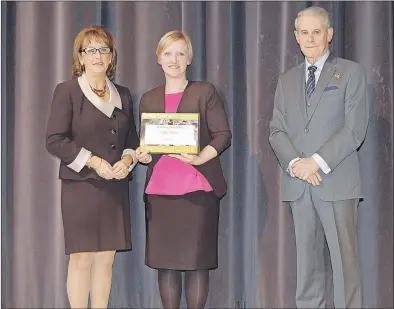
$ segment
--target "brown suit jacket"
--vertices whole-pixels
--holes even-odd
[[[79,173],[66,166],[75,160],[82,147],[88,150],[112,164],[120,160],[123,150],[127,148],[136,149],[139,143],[138,136],[136,132],[131,95],[128,89],[115,84],[121,98],[122,105],[122,109],[115,108],[111,117],[108,117],[95,107],[84,95],[78,83],[77,78],[72,80],[58,84],[54,92],[53,100],[47,127],[46,141],[47,149],[50,153],[59,158],[61,161],[59,172],[59,179],[79,180],[92,179],[104,180],[94,172],[85,166]]]
[[[200,150],[209,145],[216,149],[219,155],[230,146],[232,136],[223,102],[218,93],[213,85],[207,82],[192,82],[190,81],[185,90],[178,108],[177,112],[182,113],[200,113]],[[220,157],[216,157],[202,165],[194,166],[199,172],[203,174],[210,184],[214,191],[217,197],[221,198],[226,194],[227,188],[219,158]],[[151,113],[165,113],[165,85],[153,89],[143,94],[140,103],[140,120],[142,112]],[[148,183],[152,174],[155,165],[162,156],[158,154],[152,154],[152,161],[148,167],[145,188]]]

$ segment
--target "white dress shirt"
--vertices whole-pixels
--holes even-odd
[[[315,74],[315,83],[317,86],[318,81],[322,71],[324,65],[330,54],[330,51],[327,51],[314,65],[315,67],[316,65],[317,69],[314,74]],[[308,68],[313,65],[311,65],[305,57],[305,83],[307,82],[309,73]]]
[[[328,51],[314,64],[312,64],[317,67],[317,68],[314,74],[315,74],[315,82],[317,86],[318,81],[324,65],[330,54],[330,51]],[[316,153],[311,156],[316,162],[324,173],[327,174],[331,172],[330,168],[325,161],[319,154]],[[293,163],[301,159],[298,157],[290,161],[287,171],[291,176],[291,177],[295,177],[294,172],[293,174],[292,167]],[[309,73],[308,68],[313,65],[311,65],[305,57],[305,83],[307,82]]]

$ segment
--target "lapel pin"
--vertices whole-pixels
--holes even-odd
[[[338,79],[342,77],[341,73],[337,72],[334,74],[334,75],[336,79]]]

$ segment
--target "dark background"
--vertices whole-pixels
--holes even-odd
[[[280,202],[280,169],[268,142],[268,125],[273,107],[273,100],[278,74],[304,60],[293,36],[295,18],[298,11],[315,3],[331,11],[335,35],[330,49],[334,55],[360,62],[367,70],[371,115],[367,137],[360,153],[365,200],[359,205],[359,248],[365,308],[393,308],[393,86],[393,2],[181,2],[2,2],[2,80],[1,84],[2,214],[2,307],[67,308],[66,277],[68,257],[64,255],[63,233],[60,209],[60,182],[57,178],[59,161],[47,153],[45,147],[45,132],[53,91],[57,83],[71,79],[72,49],[74,38],[82,28],[91,24],[101,24],[109,28],[116,38],[119,55],[116,82],[129,87],[134,99],[136,114],[141,94],[164,81],[155,53],[157,42],[165,32],[176,29],[183,30],[190,35],[195,53],[194,62],[189,70],[189,79],[208,80],[216,86],[225,101],[233,136],[232,147],[221,156],[230,191],[222,201],[219,240],[219,269],[211,273],[211,288],[206,307],[295,308],[296,261],[294,229],[288,205]],[[134,172],[134,180],[130,183],[133,251],[116,254],[110,307],[161,308],[155,272],[144,265],[145,227],[142,196],[145,168],[139,165]],[[327,280],[331,281],[330,265],[327,261]],[[327,291],[330,305],[333,301],[329,284]]]

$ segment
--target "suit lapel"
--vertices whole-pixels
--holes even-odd
[[[155,100],[153,103],[154,105],[154,111],[151,112],[161,113],[164,113],[165,111],[165,86],[163,85],[157,89],[157,92]]]
[[[306,97],[305,95],[306,91],[305,86],[306,88],[305,81],[305,61],[303,64],[299,66],[296,73],[297,75],[295,79],[296,83],[297,95],[299,107],[304,121],[305,122],[307,121],[306,106]]]
[[[316,109],[320,102],[321,97],[324,91],[324,90],[335,72],[336,58],[330,55],[328,59],[326,61],[324,65],[317,84],[313,93],[310,99],[310,110],[308,113],[308,120],[307,122],[309,123]]]
[[[189,81],[184,90],[184,92],[182,96],[181,100],[178,106],[177,112],[180,113],[191,112],[187,109],[190,109],[189,105],[184,103],[187,102],[190,91],[190,88],[193,82],[194,81]]]

